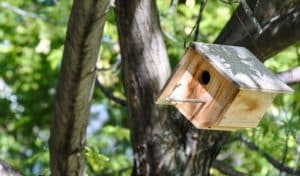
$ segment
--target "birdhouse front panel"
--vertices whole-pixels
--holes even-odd
[[[159,97],[158,101],[170,100],[168,102],[164,102],[172,104],[188,119],[198,128],[210,128],[220,120],[220,119],[226,112],[234,98],[239,91],[232,81],[226,79],[205,59],[192,48],[190,48],[179,65],[180,65],[169,82],[172,83],[176,82],[176,85],[166,84],[170,86],[165,87],[166,92]],[[226,94],[222,93],[226,91]]]
[[[195,127],[203,129],[232,130],[242,128],[255,128],[278,93],[291,93],[292,89],[290,88],[264,67],[264,65],[247,49],[239,47],[193,42],[178,65],[175,71],[166,84],[157,100],[157,104],[167,104],[174,105]]]

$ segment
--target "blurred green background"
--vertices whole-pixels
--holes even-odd
[[[50,175],[49,168],[48,143],[50,122],[53,115],[53,103],[56,85],[58,78],[67,23],[72,1],[42,0],[1,0],[0,5],[0,158],[11,164],[25,175]],[[127,108],[119,105],[106,98],[97,87],[95,89],[89,124],[87,131],[87,145],[86,149],[87,165],[87,171],[89,175],[130,175],[131,171],[133,156],[130,144],[127,114]],[[299,167],[300,147],[300,116],[300,104],[296,101],[300,99],[300,85],[292,85],[296,92],[291,95],[279,95],[257,129],[236,131],[232,134],[245,136],[255,143],[264,151],[293,168]],[[157,2],[160,12],[160,18],[170,61],[174,68],[184,51],[184,40],[191,41],[189,34],[195,23],[198,14],[199,4],[193,0],[189,0],[173,9],[169,0],[158,0]],[[279,173],[259,153],[250,150],[240,142],[233,142],[224,146],[218,158],[227,161],[237,170],[254,175],[273,175]],[[206,5],[200,26],[200,32],[199,41],[213,42],[228,20],[236,6],[225,4],[217,0],[209,0]],[[120,60],[117,32],[113,10],[108,13],[101,49],[101,58],[97,65],[101,68],[109,68]],[[300,64],[300,43],[288,48],[264,63],[268,68],[275,72],[283,71]],[[121,78],[121,72],[119,66],[107,71],[98,72],[98,77],[104,87],[116,96],[125,99]],[[212,169],[212,174],[219,175],[218,170]]]

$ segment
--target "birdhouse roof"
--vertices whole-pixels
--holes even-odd
[[[211,44],[196,42],[194,42],[190,45],[211,64],[216,70],[220,72],[226,77],[234,82],[241,89],[256,90],[260,90],[266,92],[285,93],[289,93],[294,91],[275,76],[273,73],[266,69],[264,65],[247,49],[243,47],[230,46],[224,45]]]

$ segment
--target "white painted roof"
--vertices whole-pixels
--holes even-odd
[[[226,45],[210,44],[197,42],[193,42],[191,45],[195,50],[212,64],[215,68],[229,79],[236,83],[240,89],[259,90],[266,92],[285,93],[290,93],[294,91],[283,82],[276,77],[273,73],[266,69],[266,67],[247,49],[243,47],[231,46]]]

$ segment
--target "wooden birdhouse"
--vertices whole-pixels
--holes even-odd
[[[241,128],[251,128],[256,127],[266,111],[278,93],[290,93],[294,91],[280,80],[276,76],[266,69],[262,63],[246,48],[240,47],[194,42],[184,55],[176,70],[166,84],[157,100],[156,104],[167,104],[174,105],[195,127],[203,129],[228,130],[233,130]]]

